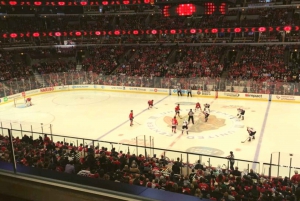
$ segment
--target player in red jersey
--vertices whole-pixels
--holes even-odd
[[[152,108],[153,106],[153,100],[149,100],[148,103],[148,109]]]
[[[178,104],[175,108],[175,117],[177,114],[179,118],[180,116],[180,104]]]
[[[200,109],[201,112],[202,110],[201,106],[199,102],[197,102],[195,107],[195,111],[196,113],[197,109]]]
[[[30,97],[26,99],[26,105],[28,106],[32,106],[31,99]]]
[[[131,127],[133,124],[133,119],[134,119],[133,115],[133,111],[132,109],[129,115],[130,125]]]
[[[172,134],[173,132],[176,133],[176,128],[178,124],[178,122],[176,118],[176,116],[174,116],[174,118],[172,120]]]

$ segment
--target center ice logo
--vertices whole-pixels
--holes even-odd
[[[209,121],[207,122],[205,122],[204,116],[203,114],[199,116],[198,114],[194,116],[194,124],[189,124],[188,129],[189,127],[189,132],[194,132],[198,133],[213,130],[217,130],[222,127],[226,126],[225,121],[227,121],[223,118],[218,118],[214,115],[210,115],[209,117]],[[171,121],[173,117],[169,116],[165,116],[164,119],[164,121],[169,128],[171,128]],[[182,119],[178,118],[178,124],[181,125],[184,119],[188,119],[188,115],[184,115]]]
[[[237,129],[243,128],[244,126],[242,122],[237,120],[235,116],[225,113],[218,111],[211,110],[211,114],[210,114],[208,122],[204,122],[204,116],[202,113],[199,117],[199,113],[194,114],[195,124],[189,124],[189,135],[185,135],[186,139],[205,139],[222,137],[233,134],[235,133]],[[175,135],[181,135],[181,129],[182,123],[184,119],[188,119],[187,112],[188,114],[189,108],[181,112],[187,115],[183,116],[182,115],[182,119],[178,118],[177,134],[173,134],[171,131],[171,120],[174,114],[174,111],[169,111],[157,114],[149,118],[146,123],[147,127],[154,132],[158,134],[166,136],[171,137]]]

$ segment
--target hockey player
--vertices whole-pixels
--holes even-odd
[[[175,108],[175,116],[179,115],[177,116],[180,117],[180,104],[178,104]]]
[[[241,108],[239,108],[237,109],[238,113],[237,116],[239,117],[237,118],[242,118],[243,121],[244,119],[245,110]]]
[[[208,118],[210,114],[210,109],[206,107],[206,109],[205,107],[203,113],[205,117],[205,122],[209,121],[208,120]]]
[[[133,115],[133,111],[132,109],[129,115],[130,125],[131,127],[133,124],[133,119],[134,119]]]
[[[249,134],[249,140],[247,141],[251,141],[251,137],[253,139],[255,139],[255,137],[256,131],[251,127],[247,127],[247,131]]]
[[[202,110],[201,106],[199,102],[197,102],[195,107],[195,111],[196,113],[197,109],[200,109],[201,112]]]
[[[153,103],[154,101],[153,100],[149,100],[148,103],[148,109],[152,108],[153,107]]]
[[[28,106],[32,106],[31,98],[29,97],[27,98],[26,99],[26,105]]]
[[[204,108],[208,108],[209,109],[210,108],[210,104],[206,103],[204,104]]]
[[[172,134],[173,132],[176,133],[176,128],[178,124],[178,122],[176,118],[176,116],[174,116],[174,118],[172,120]]]
[[[188,123],[186,119],[185,118],[182,124],[182,135],[185,129],[186,132],[188,136]]]

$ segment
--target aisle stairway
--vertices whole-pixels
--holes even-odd
[[[33,72],[35,78],[42,87],[45,87],[45,83],[44,80],[40,74],[36,72]]]

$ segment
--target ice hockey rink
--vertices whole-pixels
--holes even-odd
[[[297,120],[300,109],[298,104],[271,102],[232,100],[173,96],[91,91],[70,91],[61,93],[51,93],[32,97],[33,107],[14,107],[13,103],[4,104],[0,106],[0,115],[2,127],[24,130],[68,136],[120,143],[115,146],[118,151],[128,152],[128,147],[121,144],[135,144],[151,146],[158,148],[189,152],[223,157],[228,156],[230,151],[234,152],[235,158],[253,161],[259,161],[261,165],[243,162],[235,162],[239,167],[246,168],[248,164],[258,172],[268,174],[268,167],[262,163],[270,163],[270,156],[273,152],[272,161],[276,164],[280,159],[280,164],[289,166],[292,159],[292,167],[300,167],[300,154],[298,133],[300,125]],[[194,109],[196,102],[211,104],[211,113],[207,122],[205,123],[203,114],[196,112],[194,125],[189,125],[189,134],[181,134],[181,123],[190,109]],[[199,159],[207,165],[218,166],[228,163],[223,159],[194,155],[189,155],[188,162],[193,163]],[[179,119],[179,126],[176,134],[172,134],[170,125],[176,104],[180,104],[183,119]],[[147,154],[165,155],[171,159],[182,157],[183,161],[187,161],[187,155],[174,152],[168,152],[148,150]],[[253,127],[257,131],[255,141],[240,143],[247,138],[248,134],[246,130],[247,126]],[[53,136],[54,141],[64,141],[75,144],[79,142],[72,138],[66,138]],[[239,107],[244,108],[246,112],[244,121],[237,118],[237,111]],[[130,110],[134,110],[134,125],[130,128],[128,118]],[[135,149],[133,145],[129,151],[136,154],[145,154],[144,149]],[[154,100],[154,107],[148,111],[147,102],[150,98]],[[288,176],[288,168],[280,167],[280,175]],[[99,142],[100,147],[111,148],[111,144]],[[273,167],[272,174],[277,174],[278,167]],[[13,131],[14,136],[21,136],[20,132]],[[84,143],[80,139],[79,143],[92,144],[87,139]],[[31,132],[21,132],[23,134],[31,135]],[[3,134],[8,131],[2,129]],[[34,135],[35,139],[39,135]]]

